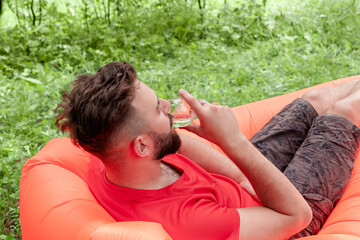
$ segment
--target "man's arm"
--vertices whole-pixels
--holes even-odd
[[[240,239],[254,240],[263,239],[270,239],[274,240],[287,238],[300,231],[308,225],[312,216],[310,208],[304,199],[287,178],[252,145],[239,130],[235,117],[229,107],[217,106],[208,103],[203,106],[193,97],[187,91],[181,90],[180,94],[196,113],[200,121],[200,125],[190,124],[186,129],[199,135],[218,145],[243,172],[250,181],[263,205],[262,207],[255,207],[238,209],[240,217]]]
[[[255,198],[258,199],[254,190],[249,181],[233,161],[232,161],[226,156],[215,149],[191,137],[181,134],[180,135],[182,142],[181,148],[179,149],[178,153],[183,155],[190,159],[207,171],[211,173],[214,173],[229,177],[238,183],[251,195]]]

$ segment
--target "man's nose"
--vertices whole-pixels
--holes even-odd
[[[164,114],[168,114],[171,108],[171,104],[168,100],[162,99],[160,99],[162,104],[162,109],[164,113]]]

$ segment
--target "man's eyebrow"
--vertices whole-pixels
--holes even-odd
[[[157,99],[157,103],[156,110],[158,111],[160,108],[160,101],[158,96],[156,94]]]

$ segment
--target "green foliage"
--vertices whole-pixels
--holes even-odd
[[[316,0],[298,1],[295,8],[281,8],[281,0],[239,1],[230,5],[230,1],[201,1],[201,9],[197,0],[178,1],[174,0],[132,1],[128,0],[96,1],[85,0],[71,1],[29,0],[23,1],[7,0],[0,21],[0,182],[0,204],[1,226],[0,239],[21,239],[18,203],[18,188],[22,163],[37,152],[49,140],[60,135],[54,124],[54,110],[61,99],[61,94],[78,75],[87,72],[95,72],[98,68],[111,61],[125,60],[131,63],[138,72],[138,77],[156,91],[160,98],[174,98],[179,88],[187,89],[197,97],[233,106],[293,91],[319,83],[342,77],[359,74],[360,56],[359,51],[360,41],[357,35],[360,28],[360,2],[355,0]],[[3,16],[14,16],[15,24],[7,24]]]
[[[221,21],[218,20],[217,23],[209,23],[216,27],[215,33],[219,34],[220,40],[228,45],[233,46],[242,46],[246,47],[253,44],[255,40],[256,41],[260,41],[270,39],[271,33],[265,24],[263,20],[265,12],[264,5],[248,1],[241,4],[234,9],[225,9],[220,13]]]

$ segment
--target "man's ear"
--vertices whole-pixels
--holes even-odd
[[[132,149],[134,154],[139,157],[146,157],[150,155],[152,151],[152,143],[150,137],[146,135],[139,135],[141,136],[137,136],[132,142]]]

